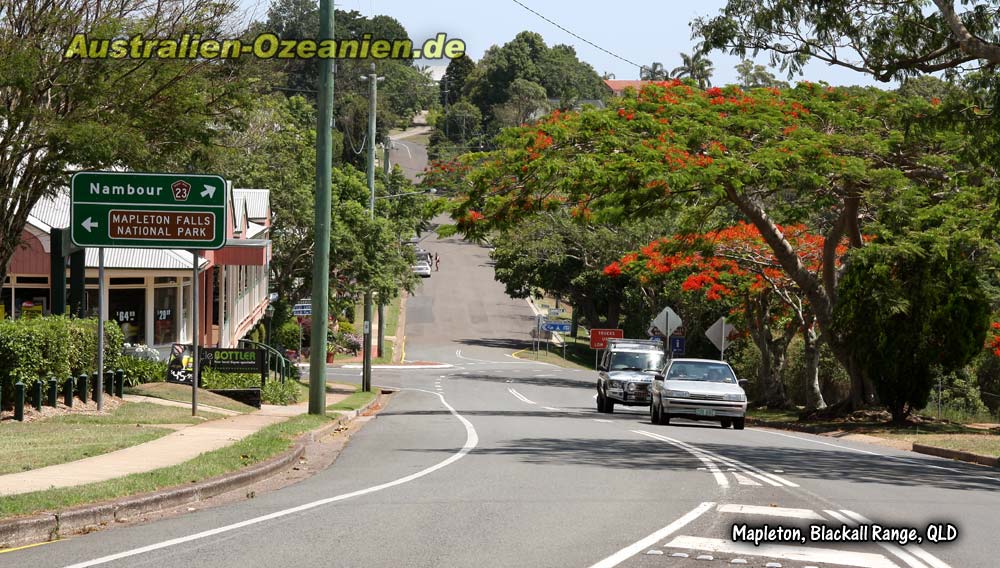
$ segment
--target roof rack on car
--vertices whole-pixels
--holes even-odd
[[[663,344],[662,340],[656,339],[607,339],[607,349],[635,347],[654,347],[661,350],[663,349]]]

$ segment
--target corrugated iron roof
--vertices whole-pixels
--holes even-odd
[[[105,268],[110,269],[176,270],[191,270],[193,265],[193,253],[184,250],[166,249],[151,249],[137,248],[133,249],[119,248],[106,248],[105,253]],[[98,268],[98,250],[94,248],[87,248],[86,253],[86,267],[91,268]],[[198,266],[203,267],[208,264],[208,260],[201,258]]]
[[[269,190],[263,189],[234,188],[233,191],[235,204],[238,210],[242,202],[246,204],[248,218],[252,220],[269,220]]]

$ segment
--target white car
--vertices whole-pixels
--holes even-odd
[[[431,268],[429,264],[424,262],[418,262],[417,264],[413,265],[412,270],[413,273],[422,277],[426,278],[431,276]]]
[[[650,406],[651,420],[654,424],[669,424],[671,418],[676,417],[697,420],[718,420],[724,428],[733,427],[738,430],[744,429],[747,404],[746,394],[742,387],[747,381],[738,379],[730,366],[722,361],[699,359],[673,359],[653,381]]]

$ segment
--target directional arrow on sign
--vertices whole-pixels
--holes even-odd
[[[205,189],[199,194],[203,197],[213,198],[217,187],[205,185]]]
[[[96,222],[93,222],[91,217],[87,217],[82,223],[82,225],[89,233],[93,229],[98,227],[100,225]]]

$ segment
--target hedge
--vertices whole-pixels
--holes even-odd
[[[62,381],[69,377],[96,371],[97,361],[97,318],[80,319],[57,316],[47,316],[32,319],[0,320],[0,389],[4,406],[9,406],[13,399],[14,384],[20,381],[29,387],[38,380],[47,380],[51,375]],[[123,334],[115,322],[110,321],[105,323],[105,369],[118,369],[123,343]]]

